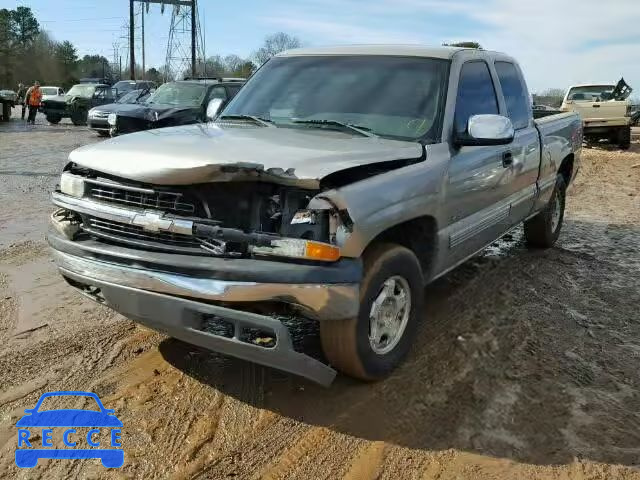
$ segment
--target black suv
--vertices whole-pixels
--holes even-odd
[[[115,100],[111,86],[104,84],[81,83],[74,86],[64,95],[60,95],[47,99],[42,102],[42,110],[45,115],[48,122],[54,124],[59,123],[63,117],[70,117],[74,125],[85,125],[87,120],[87,114],[90,109],[96,106],[111,103]]]
[[[206,122],[206,112],[209,102],[214,99],[220,99],[225,104],[236,95],[244,83],[244,79],[191,79],[166,83],[159,87],[146,101],[128,106],[111,115],[108,119],[111,134],[115,135],[156,128]]]

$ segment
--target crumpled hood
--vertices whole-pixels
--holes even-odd
[[[142,106],[140,104],[132,103],[111,103],[94,107],[95,112],[96,111],[112,113],[116,113],[119,115],[129,115],[132,113],[138,116],[138,112],[142,110]]]
[[[72,152],[69,159],[81,166],[123,178],[159,185],[178,185],[242,179],[263,179],[283,184],[290,184],[308,188],[317,188],[321,179],[329,174],[353,167],[387,161],[422,158],[424,148],[419,143],[353,135],[347,133],[311,128],[287,128],[254,126],[247,124],[233,126],[210,123],[144,131],[118,137],[96,144],[84,146]]]

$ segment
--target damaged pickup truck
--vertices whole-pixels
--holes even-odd
[[[524,220],[524,239],[533,247],[552,247],[563,224],[566,189],[578,171],[582,137],[581,119],[574,113],[560,113],[534,122],[525,81],[516,62],[506,55],[479,50],[409,46],[354,46],[294,50],[277,55],[263,66],[212,123],[144,131],[73,150],[52,200],[57,207],[48,236],[59,270],[69,284],[95,300],[140,323],[201,347],[286,371],[328,386],[338,370],[366,381],[382,378],[401,362],[414,340],[423,313],[423,286],[463,262]],[[307,354],[294,344],[290,326],[296,322],[318,322],[326,363]]]

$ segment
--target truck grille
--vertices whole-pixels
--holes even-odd
[[[93,217],[87,217],[83,219],[83,230],[98,237],[111,241],[130,244],[140,247],[144,247],[172,251],[182,251],[185,253],[196,253],[201,254],[206,253],[200,247],[200,242],[195,238],[191,236],[167,232],[153,232],[145,231],[142,227]]]
[[[102,182],[87,180],[89,187],[87,193],[90,197],[101,201],[142,208],[151,208],[167,212],[193,215],[196,211],[195,204],[185,199],[182,193],[176,192],[162,191],[118,185],[111,185],[106,182]]]

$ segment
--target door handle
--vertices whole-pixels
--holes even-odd
[[[511,151],[507,151],[502,153],[502,164],[505,169],[513,164],[513,155]]]

